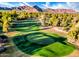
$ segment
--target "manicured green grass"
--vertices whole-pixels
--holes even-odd
[[[19,22],[20,24],[17,26],[11,29],[15,29],[17,31],[21,32],[21,34],[19,34],[13,38],[13,41],[14,43],[18,48],[19,49],[23,52],[30,55],[35,56],[39,56],[50,57],[61,56],[65,56],[73,52],[75,48],[67,43],[66,40],[66,38],[62,37],[59,35],[55,33],[43,32],[39,31],[41,30],[39,24],[32,20],[25,20],[24,23],[24,25],[22,25],[21,26],[21,22]],[[17,22],[16,25],[18,24]],[[23,20],[22,23],[23,24]]]
[[[50,55],[50,57],[55,56],[64,56],[70,53],[75,49],[70,46],[66,45],[65,45],[61,43],[57,42],[54,43],[49,45],[43,48],[39,51],[34,54],[37,55],[49,57]]]

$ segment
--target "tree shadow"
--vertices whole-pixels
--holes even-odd
[[[11,27],[10,31],[14,31],[27,32],[32,31],[36,31],[41,30],[39,28],[35,29],[32,28],[39,27],[40,25],[40,23],[35,22],[37,21],[31,20],[23,20],[21,21],[14,22],[12,26]]]
[[[2,27],[0,27],[0,35],[2,32]]]
[[[20,32],[32,32],[32,31],[38,31],[42,29],[39,29],[39,27],[35,28],[36,26],[30,26],[25,28],[16,28],[14,30],[11,30],[11,31],[20,31]],[[35,29],[34,28],[35,28]]]
[[[66,43],[64,41],[67,39],[65,38],[60,36],[56,37],[49,35],[45,33],[39,32],[33,32],[35,33],[31,33],[27,34],[28,39],[26,40],[33,41],[36,39],[36,43],[38,41],[39,42],[43,42],[45,45],[47,43],[50,44],[54,42],[61,42],[61,43],[66,45]],[[32,35],[32,39],[31,37]],[[29,38],[30,38],[30,39],[29,40]],[[39,38],[39,39],[38,40],[38,38]],[[50,43],[48,43],[48,42],[49,42]]]
[[[33,26],[39,26],[39,24],[35,23],[30,23],[32,22],[24,24],[17,23],[19,24],[13,24],[12,28],[16,28],[27,27],[35,25]]]
[[[22,51],[25,53],[32,55],[36,52],[40,50],[44,47],[56,42],[59,42],[65,45],[67,45],[64,41],[67,39],[62,37],[57,37],[51,36],[45,33],[39,32],[33,32],[35,33],[30,33],[26,35],[17,36],[13,38],[13,41],[16,46]]]
[[[34,21],[30,20],[25,20],[27,21],[24,20],[22,21],[16,22],[10,27],[15,28],[19,28],[23,27],[36,26],[40,26],[40,24],[33,20]]]
[[[22,36],[18,36],[13,38],[13,41],[18,48],[25,53],[29,54],[33,54],[34,49],[35,50],[39,50],[37,49],[44,47],[40,45],[35,44],[37,43],[32,43],[27,40],[27,38],[24,38],[27,36],[25,35]]]

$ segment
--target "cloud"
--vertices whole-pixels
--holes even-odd
[[[59,9],[73,9],[77,11],[79,11],[79,2],[71,2],[59,3],[58,2],[56,3],[52,2],[54,3],[47,2],[42,4],[36,4],[38,5],[42,8],[46,8]],[[33,6],[35,4],[31,4],[28,2],[12,2],[14,3],[6,2],[0,2],[0,7],[13,7],[17,6],[15,7],[21,6],[25,6],[25,5],[29,6]],[[40,2],[39,1],[39,3],[40,3]]]
[[[44,8],[48,8],[57,9],[71,9],[75,10],[79,12],[79,2],[66,2],[63,4],[64,3],[60,3],[52,4],[51,6],[50,2],[46,2],[45,4],[42,4]]]
[[[28,3],[24,2],[16,2],[15,4],[8,2],[0,2],[0,7],[14,7],[23,6],[27,5],[28,6],[32,6]]]
[[[70,8],[66,5],[60,4],[56,4],[58,5],[53,5],[52,8],[55,9],[68,9]]]
[[[3,7],[13,7],[14,5],[7,2],[0,2],[0,6]]]
[[[30,4],[25,2],[21,2],[20,5],[21,6],[26,6],[24,5],[31,6]]]
[[[50,7],[50,2],[46,2],[45,4],[41,4],[45,7],[43,8],[50,8],[51,6]]]
[[[43,6],[47,7],[50,7],[50,2],[46,2],[47,3]]]
[[[47,8],[58,9],[69,9],[69,6],[61,3],[51,5],[50,2],[46,2],[46,4],[41,4],[45,7],[43,8]]]
[[[67,2],[67,5],[71,8],[77,11],[79,11],[79,2]]]

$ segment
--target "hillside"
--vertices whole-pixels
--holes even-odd
[[[38,10],[32,7],[28,6],[21,6],[17,7],[13,7],[12,9],[21,10],[23,10],[27,12],[38,12]]]
[[[56,13],[75,13],[77,11],[70,9],[52,9],[48,8],[44,10],[45,12]]]

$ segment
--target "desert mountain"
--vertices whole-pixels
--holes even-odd
[[[43,12],[56,13],[75,13],[76,11],[72,9],[53,9],[49,8],[43,9],[36,5],[32,7],[30,6],[24,5],[26,6],[13,7],[12,8],[6,7],[0,7],[0,10],[13,10],[14,9],[19,10],[23,10],[27,12]]]

